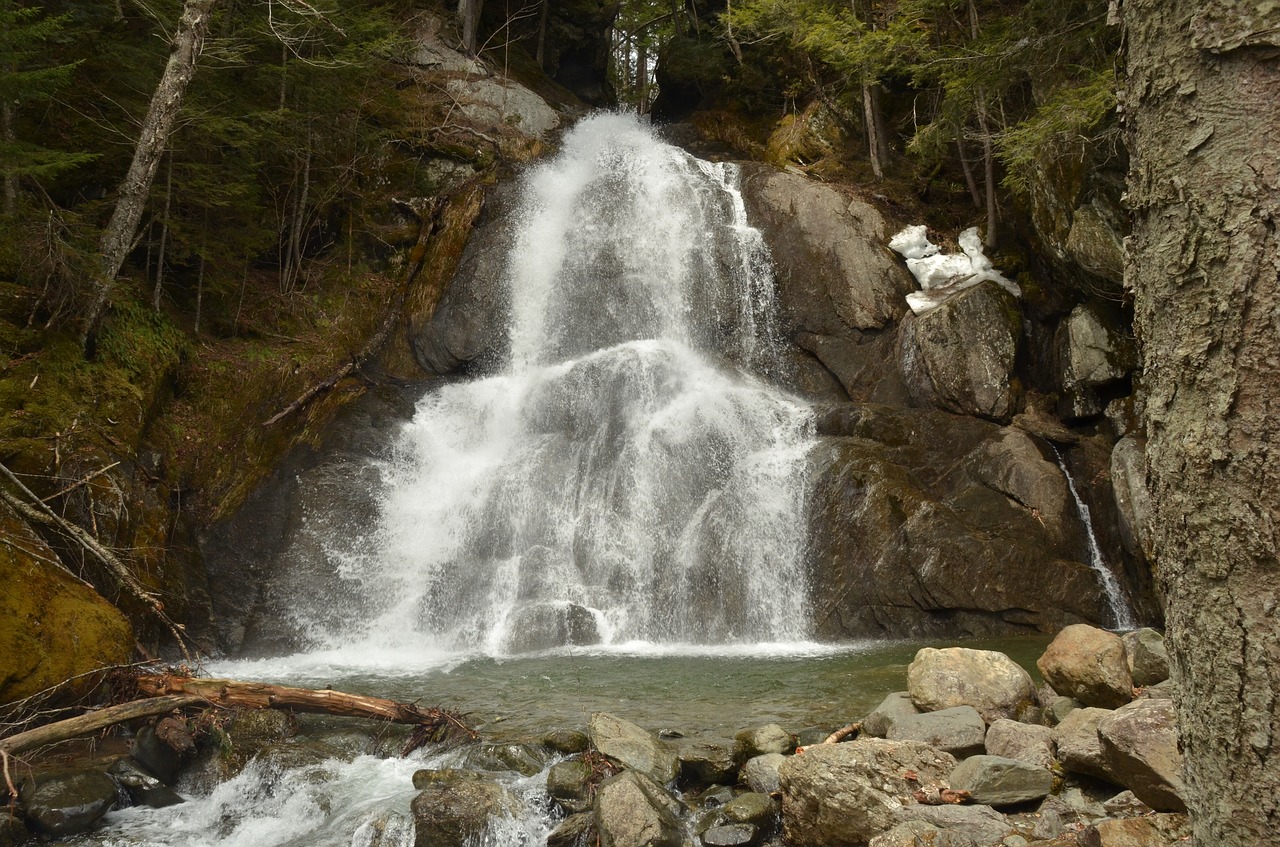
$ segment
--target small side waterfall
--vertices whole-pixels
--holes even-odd
[[[1086,531],[1091,566],[1098,575],[1100,586],[1111,613],[1113,629],[1123,631],[1136,629],[1138,625],[1133,615],[1132,609],[1116,577],[1106,562],[1097,538],[1090,510],[1078,491],[1075,481],[1061,453],[1053,446],[1054,454],[1067,482],[1071,494]]]
[[[510,294],[509,358],[497,375],[438,388],[422,399],[393,460],[382,469],[385,487],[380,520],[359,551],[340,554],[343,583],[362,612],[360,624],[310,624],[315,647],[388,650],[413,642],[441,649],[503,654],[578,644],[629,642],[720,644],[797,641],[809,635],[809,607],[802,562],[806,531],[803,473],[813,425],[807,407],[761,380],[775,358],[771,268],[760,234],[748,225],[733,166],[703,162],[657,140],[633,118],[607,115],[586,119],[566,138],[559,158],[529,173],[507,271]]]

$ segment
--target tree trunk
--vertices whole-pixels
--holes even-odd
[[[459,0],[458,7],[458,14],[462,30],[462,46],[469,55],[475,55],[478,47],[478,33],[481,13],[483,5],[483,0]]]
[[[52,744],[88,736],[128,721],[162,715],[178,709],[199,705],[206,702],[204,697],[191,694],[178,694],[144,699],[96,710],[76,717],[52,723],[0,739],[0,752],[14,756]]]
[[[12,217],[16,214],[17,204],[17,178],[13,172],[6,170],[3,175],[3,216]],[[15,141],[15,135],[13,127],[13,112],[11,103],[7,101],[0,102],[0,141],[11,146]]]
[[[862,97],[868,144],[870,161],[874,175],[878,178],[883,178],[884,174],[880,146],[881,134],[878,127],[879,122],[875,107],[871,86],[864,84],[862,88]]]
[[[159,243],[155,282],[153,293],[153,308],[158,312],[161,307],[162,290],[165,270],[166,251],[172,193],[172,151],[169,156],[166,180],[165,201],[162,217],[160,239]]]
[[[151,99],[129,170],[120,187],[117,202],[100,242],[96,289],[86,312],[81,341],[86,348],[90,347],[105,311],[118,274],[131,247],[157,169],[183,101],[186,89],[193,77],[213,9],[220,0],[186,0],[183,13],[173,38],[172,50],[163,74]]]
[[[537,42],[536,49],[536,61],[540,69],[546,71],[545,56],[545,50],[546,40],[549,18],[550,0],[543,0],[541,9]]]
[[[1280,449],[1273,435],[1280,427],[1280,139],[1280,59],[1280,6],[1247,2],[1207,4],[1196,0],[1128,0],[1124,7],[1129,48],[1126,113],[1133,123],[1128,199],[1135,216],[1125,281],[1135,294],[1135,326],[1143,348],[1147,471],[1155,570],[1164,591],[1177,713],[1186,766],[1186,791],[1197,844],[1236,847],[1280,844],[1280,639],[1276,626],[1280,600]]]

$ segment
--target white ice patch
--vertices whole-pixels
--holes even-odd
[[[997,271],[983,251],[976,226],[960,233],[958,240],[963,253],[957,254],[944,253],[928,239],[925,225],[913,225],[903,229],[890,239],[889,246],[904,257],[908,268],[916,279],[922,290],[907,295],[906,299],[914,314],[920,315],[933,309],[955,294],[987,280],[994,281],[1015,296],[1022,296],[1018,285]]]

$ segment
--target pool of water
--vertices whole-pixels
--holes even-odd
[[[584,728],[592,712],[607,711],[655,731],[675,731],[687,737],[731,737],[738,729],[774,721],[793,732],[809,727],[836,728],[862,717],[889,692],[905,689],[907,666],[920,647],[948,645],[918,642],[867,642],[847,645],[762,645],[724,650],[638,645],[507,658],[402,656],[400,665],[336,654],[213,663],[206,670],[215,676],[335,689],[460,709],[487,741],[533,740],[556,728]],[[356,746],[346,755],[256,761],[235,779],[217,785],[189,778],[178,788],[189,801],[166,810],[130,809],[110,813],[99,831],[63,843],[109,847],[407,847],[414,841],[408,811],[415,769],[458,765],[460,752],[420,751],[405,759],[374,756]],[[512,773],[496,775],[526,800],[527,815],[505,822],[492,833],[486,847],[537,847],[556,823],[543,798],[545,773],[531,778]],[[1045,636],[965,642],[965,646],[1004,651],[1038,677],[1034,663],[1048,642]],[[371,730],[366,721],[307,718],[304,735]]]

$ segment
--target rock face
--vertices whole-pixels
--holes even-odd
[[[679,820],[679,804],[658,785],[643,775],[634,771],[625,771],[602,783],[597,790],[595,805],[596,820],[602,847],[679,847],[683,830]]]
[[[1169,678],[1169,659],[1163,636],[1152,628],[1144,628],[1125,634],[1122,638],[1126,651],[1126,655],[1134,685],[1142,687],[1157,685]]]
[[[0,584],[22,588],[0,591],[0,704],[21,699],[77,675],[97,668],[125,663],[133,649],[134,638],[131,627],[124,616],[95,591],[47,562],[57,561],[57,555],[5,504],[0,503],[0,534],[11,541],[0,546]]]
[[[917,788],[941,785],[954,767],[954,757],[917,742],[896,742],[877,739],[859,739],[852,742],[811,747],[802,755],[789,758],[779,771],[783,800],[782,815],[785,840],[789,843],[821,847],[837,847],[869,841],[873,836],[896,825],[895,813],[901,806],[901,798],[908,798]],[[901,776],[908,770],[915,771],[919,781],[909,782]]]
[[[1088,417],[1099,414],[1104,408],[1099,393],[1100,389],[1125,378],[1137,365],[1133,341],[1121,336],[1114,322],[1095,308],[1078,305],[1060,326],[1057,341],[1061,388],[1063,393],[1062,414],[1069,419]]]
[[[678,772],[678,759],[676,753],[654,734],[636,725],[607,713],[596,713],[591,716],[588,733],[594,746],[601,753],[627,767],[643,773],[662,785],[674,780]]]
[[[965,705],[973,707],[989,723],[1001,718],[1016,719],[1020,712],[1035,701],[1035,688],[1029,674],[1015,662],[1003,653],[963,648],[921,648],[908,668],[908,689],[913,703],[921,710],[932,711]]]
[[[813,492],[810,507],[814,607],[832,611],[818,621],[818,635],[829,638],[979,635],[1055,629],[1084,620],[1106,620],[1107,613],[1092,569],[1080,560],[1086,547],[1083,529],[1074,512],[1062,506],[1066,482],[1025,433],[1008,431],[991,423],[930,410],[848,405],[819,411],[817,427],[823,437],[810,453]]]
[[[1104,758],[1119,783],[1129,789],[1141,800],[1158,811],[1179,812],[1186,810],[1182,777],[1183,758],[1179,748],[1173,703],[1168,700],[1139,700],[1126,705],[1099,720],[1097,731]]]
[[[1017,410],[1019,388],[1013,373],[1018,341],[1021,331],[1021,317],[1014,297],[994,282],[983,282],[950,298],[924,315],[909,315],[902,323],[900,343],[903,366],[910,394],[916,402],[961,414],[1007,422]]]
[[[1038,668],[1055,691],[1078,700],[1090,706],[1105,708],[1115,708],[1132,700],[1133,683],[1123,642],[1118,635],[1087,625],[1079,624],[1064,628],[1051,643],[1037,663]]]
[[[990,755],[978,755],[965,760],[951,773],[950,780],[952,789],[968,791],[975,803],[996,807],[1013,805],[1043,798],[1049,794],[1053,781],[1052,774],[1047,769],[1003,757]]]

